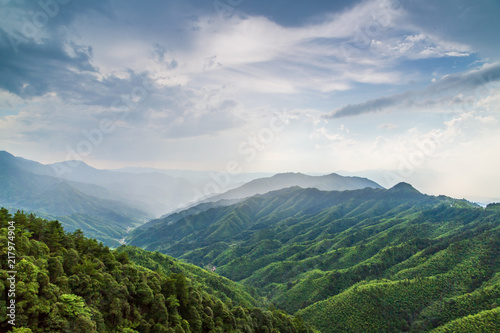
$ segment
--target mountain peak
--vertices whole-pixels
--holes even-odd
[[[247,198],[259,194],[264,194],[269,192],[291,187],[296,186],[303,188],[315,188],[322,191],[340,191],[362,189],[367,187],[376,188],[382,188],[380,185],[366,178],[354,177],[345,177],[334,173],[327,175],[317,176],[313,176],[301,173],[288,172],[286,173],[279,173],[269,177],[255,179],[239,187],[206,199],[205,202],[212,201],[214,202],[223,199],[228,199],[230,200]]]
[[[7,158],[11,158],[11,159],[15,158],[15,156],[8,152],[4,150],[1,150],[0,153],[0,158],[7,159]]]
[[[419,191],[414,188],[411,184],[405,182],[401,182],[389,189],[389,191],[406,192],[416,193],[420,193]]]
[[[76,167],[80,167],[93,168],[84,162],[85,161],[79,160],[67,160],[65,161],[52,163],[51,166],[54,165],[62,165],[66,164],[67,166]]]
[[[276,174],[270,178],[277,178],[286,177],[301,176],[305,176],[305,174],[299,173],[290,172],[286,172],[284,173],[280,173]]]
[[[344,177],[336,173],[331,173],[324,176],[329,177]],[[345,178],[349,178],[352,176],[345,176]]]

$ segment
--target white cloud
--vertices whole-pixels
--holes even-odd
[[[356,144],[356,141],[350,138],[346,137],[342,132],[348,133],[349,131],[341,127],[340,131],[336,133],[331,133],[324,127],[320,127],[311,134],[311,138],[316,139],[321,138],[325,138],[329,141],[328,145],[340,146],[344,147]],[[316,142],[315,146],[318,148],[322,146]]]
[[[404,35],[396,38],[392,38],[382,41],[378,40],[373,42],[371,45],[374,53],[381,57],[383,56],[391,59],[406,58],[413,60],[430,58],[453,57],[463,57],[471,55],[471,50],[469,46],[441,40],[437,37],[420,33],[421,34],[414,34]]]
[[[314,91],[325,93],[352,89],[355,83],[380,84],[396,84],[409,79],[408,75],[404,75],[396,68],[397,60],[406,58],[415,59],[448,56],[467,56],[467,47],[456,43],[444,41],[436,37],[420,34],[418,28],[403,23],[407,14],[400,5],[392,9],[389,1],[366,1],[341,13],[325,15],[323,21],[299,27],[284,27],[263,16],[242,16],[234,15],[228,19],[204,17],[193,23],[195,28],[188,32],[184,30],[187,46],[171,54],[178,64],[177,68],[155,68],[153,75],[159,84],[198,87],[202,85],[224,86],[232,88],[232,93],[244,91],[248,92],[293,94]],[[132,58],[126,61],[131,67],[138,63],[145,67],[146,60],[138,61],[145,58],[124,49],[121,57]],[[138,44],[135,50],[148,49],[145,45]],[[345,51],[346,46],[353,48],[355,52]],[[109,64],[114,57],[109,57],[105,62]],[[161,44],[169,45],[165,39]],[[125,63],[117,57],[118,63]]]
[[[443,35],[412,20],[414,13],[389,1],[365,1],[340,13],[326,14],[305,25],[283,26],[264,16],[234,15],[228,19],[217,18],[214,11],[186,19],[190,13],[152,11],[145,5],[125,5],[115,8],[114,16],[94,15],[65,20],[67,27],[47,28],[33,46],[32,51],[9,58],[21,71],[1,87],[25,98],[0,91],[0,109],[8,115],[0,118],[0,138],[4,147],[21,155],[42,160],[51,152],[57,155],[54,160],[66,158],[66,145],[75,146],[86,137],[81,131],[94,129],[103,118],[116,116],[118,110],[108,107],[117,98],[130,95],[132,90],[151,80],[153,86],[147,93],[147,98],[132,109],[88,156],[89,160],[110,160],[186,168],[216,168],[232,158],[238,159],[237,146],[269,125],[271,115],[288,105],[286,127],[244,170],[283,171],[293,167],[300,171],[330,172],[341,169],[361,170],[367,167],[397,169],[402,158],[408,160],[426,141],[439,139],[433,154],[427,154],[419,169],[450,170],[443,184],[451,188],[453,174],[456,179],[465,166],[474,167],[472,160],[480,164],[476,173],[497,174],[493,167],[499,167],[497,155],[488,157],[487,150],[498,145],[498,126],[500,98],[497,88],[499,64],[493,63],[476,70],[441,76],[452,68],[455,59],[440,59],[432,78],[434,83],[425,88],[414,89],[428,83],[430,76],[422,68],[422,59],[466,57],[476,51],[465,43],[456,41],[457,35]],[[19,6],[10,18],[3,12],[4,24],[13,27],[22,10]],[[340,106],[330,119],[319,117],[332,102]],[[389,117],[384,111],[412,110],[402,116]],[[333,118],[355,114],[365,115],[338,120]],[[465,65],[472,59],[462,59]],[[39,155],[22,154],[30,151]]]

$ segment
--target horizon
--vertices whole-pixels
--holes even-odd
[[[197,187],[193,193],[201,200],[232,190],[249,182],[263,178],[270,178],[279,175],[288,174],[303,175],[315,177],[334,175],[345,177],[353,177],[364,178],[376,183],[384,189],[388,190],[400,184],[408,184],[422,194],[436,196],[444,195],[456,199],[462,199],[473,203],[478,204],[484,208],[487,204],[500,202],[500,198],[460,198],[451,196],[444,193],[427,193],[416,187],[410,182],[404,181],[400,181],[393,184],[387,184],[371,177],[358,174],[346,171],[335,171],[327,173],[294,172],[292,171],[275,173],[265,172],[237,172],[232,174],[216,170],[194,170],[166,169],[134,167],[127,167],[116,169],[105,169],[97,168],[81,160],[71,160],[44,164],[37,161],[33,161],[45,166],[51,166],[57,177],[62,177],[63,174],[77,167],[74,163],[82,163],[91,168],[101,171],[124,172],[141,174],[142,173],[154,173],[183,172],[191,172],[204,174],[205,179],[204,184],[215,184],[221,192],[208,193],[200,193],[204,190]],[[227,177],[229,183],[225,186],[221,186],[219,177]],[[21,156],[16,156],[5,150],[0,150],[0,153],[6,153],[18,158],[32,161]],[[175,178],[182,178],[193,181],[189,176],[176,175],[168,175]],[[234,182],[234,178],[246,176],[247,180]],[[54,164],[64,164],[63,169],[53,168]],[[380,171],[379,179],[383,180],[383,173],[388,171]],[[141,171],[128,171],[125,169],[141,169]],[[191,204],[197,202],[193,201]]]
[[[482,203],[500,201],[500,157],[494,147],[500,143],[500,45],[498,41],[500,2],[484,0],[472,4],[466,1],[361,1],[273,2],[238,0],[165,2],[157,0],[146,3],[113,0],[84,2],[52,0],[38,3],[21,1],[15,4],[2,0],[0,19],[0,109],[0,148],[14,155],[44,164],[80,160],[97,169],[145,168],[186,171],[219,172],[239,169],[241,174],[298,172],[309,175],[334,173],[368,178],[386,187],[405,181],[427,195],[445,195]]]

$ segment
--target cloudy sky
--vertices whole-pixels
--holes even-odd
[[[371,1],[199,0],[137,1],[99,0],[0,0],[0,149],[45,163],[78,158],[97,168],[136,166],[176,169],[223,170],[237,166],[243,171],[327,173],[336,172],[370,175],[385,186],[406,180],[425,193],[444,194],[476,200],[500,200],[500,35],[500,2],[496,0],[379,0]]]

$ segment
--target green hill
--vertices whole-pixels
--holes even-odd
[[[181,263],[158,253],[150,253],[129,247],[123,247],[116,251],[112,251],[101,243],[83,236],[81,231],[66,233],[58,221],[48,221],[33,215],[26,215],[19,212],[12,216],[3,207],[0,211],[0,242],[5,245],[9,241],[15,244],[16,270],[15,300],[16,304],[15,327],[8,323],[7,310],[9,282],[7,278],[12,268],[8,267],[8,247],[3,246],[0,255],[0,332],[138,332],[142,333],[157,332],[314,332],[298,318],[293,318],[278,310],[255,307],[259,303],[245,291],[245,287],[191,265]],[[8,226],[15,226],[15,231],[9,233]],[[137,263],[142,263],[150,269]]]
[[[186,260],[200,266],[215,265],[219,274],[261,291],[276,307],[291,313],[296,313],[323,332],[389,332],[404,331],[421,332],[481,322],[495,318],[499,304],[498,294],[500,265],[499,261],[500,215],[495,206],[484,209],[472,203],[443,196],[430,196],[422,194],[408,184],[402,183],[388,190],[368,188],[360,190],[337,192],[325,192],[314,189],[291,188],[253,197],[229,206],[208,208],[165,223],[158,222],[147,229],[136,230],[130,234],[130,243],[151,250],[157,250]]]

